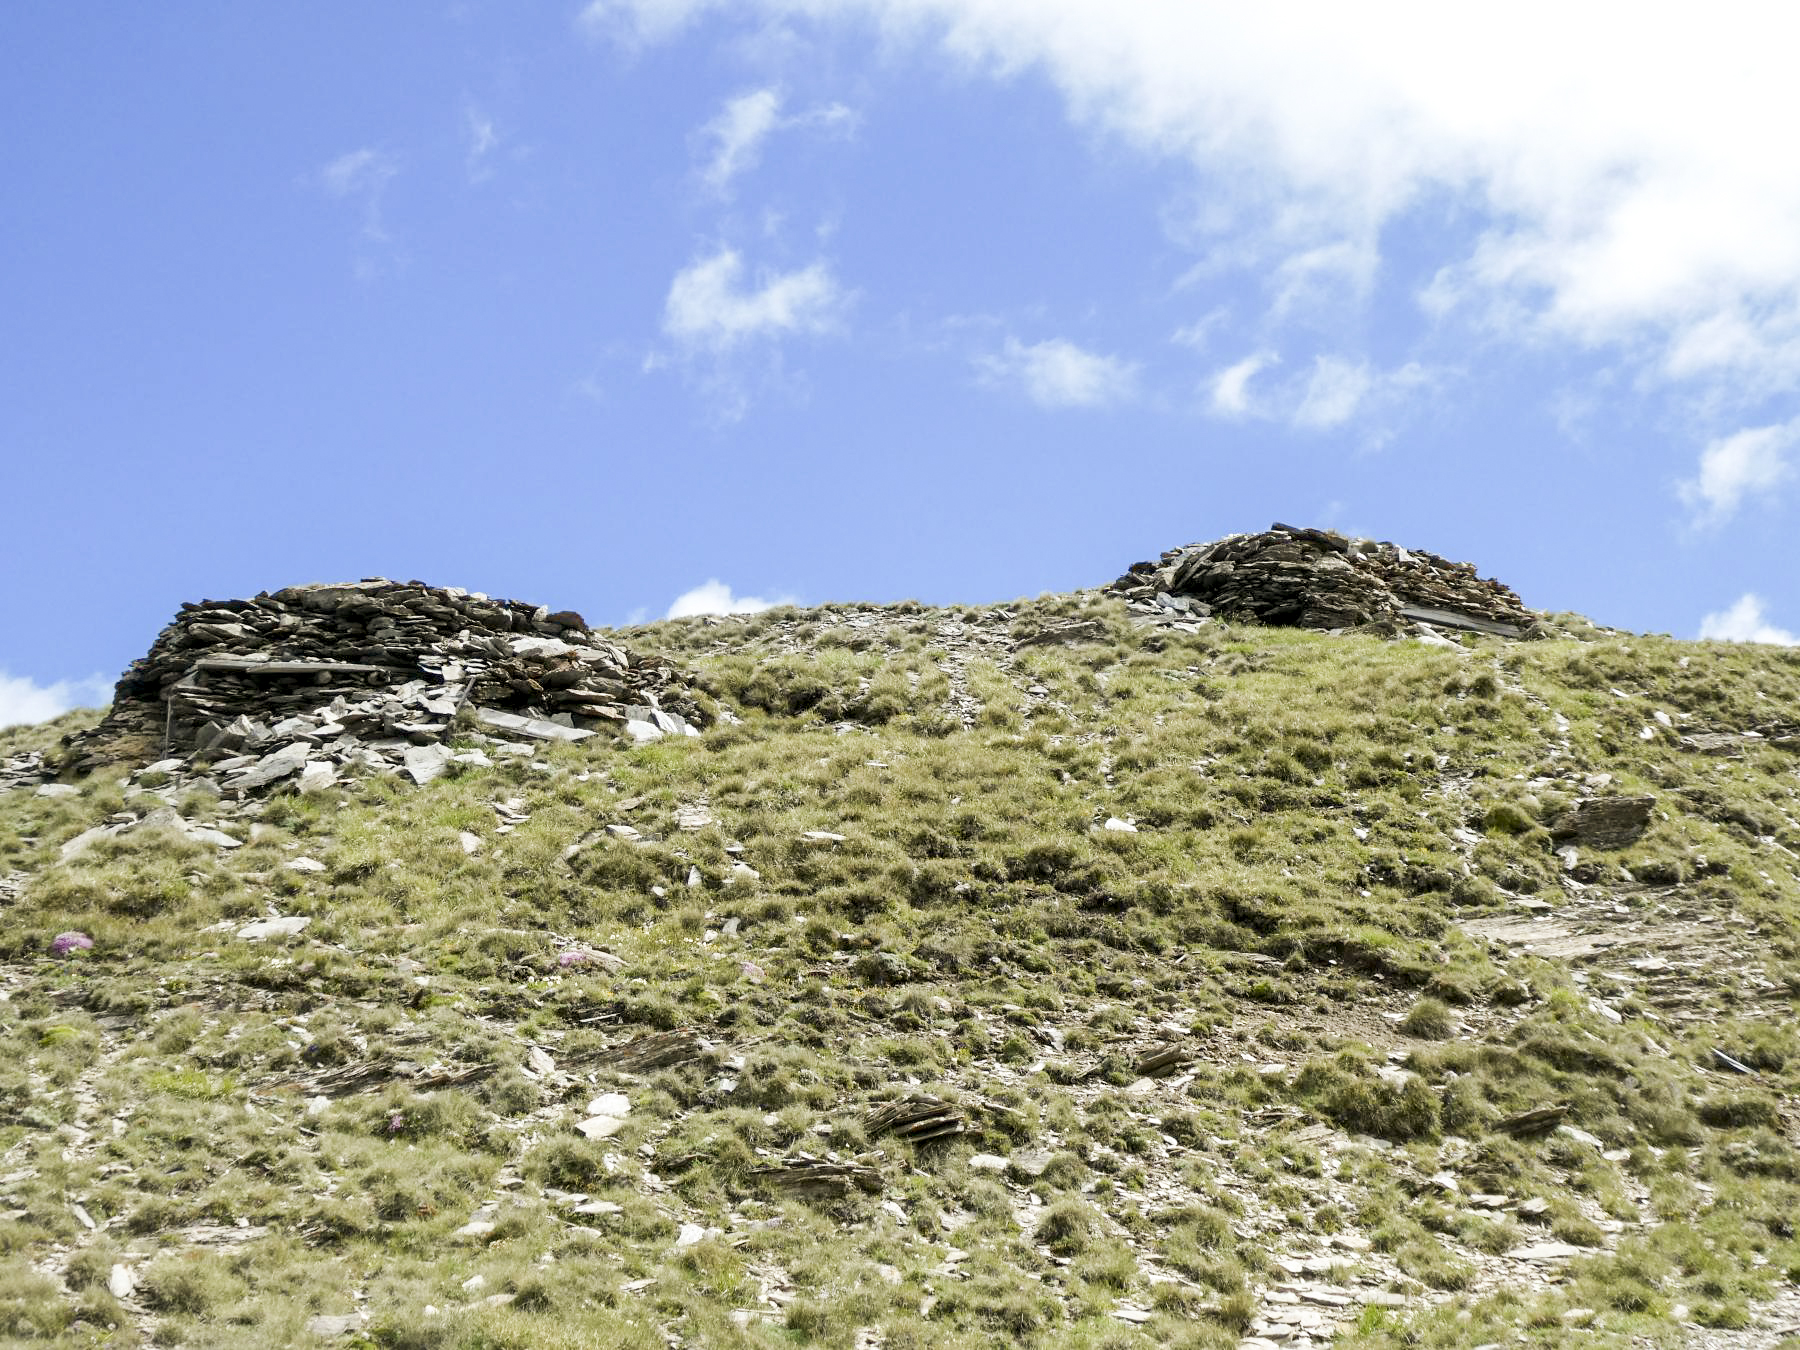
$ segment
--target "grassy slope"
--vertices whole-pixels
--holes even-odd
[[[1800,654],[1635,637],[1445,648],[1235,626],[1146,635],[1113,603],[1083,596],[990,610],[848,609],[654,625],[630,637],[688,661],[744,720],[691,741],[562,747],[414,789],[383,780],[268,803],[235,852],[140,831],[53,866],[60,843],[131,801],[124,770],[94,776],[74,799],[0,795],[0,878],[22,872],[0,940],[0,1335],[75,1343],[288,1346],[311,1316],[367,1309],[367,1337],[380,1346],[949,1345],[1234,1345],[1283,1269],[1338,1234],[1342,1257],[1407,1304],[1351,1311],[1340,1346],[1681,1343],[1673,1313],[1716,1327],[1740,1326],[1800,1265],[1792,1228],[1800,1175],[1786,1112],[1800,1072],[1790,1014],[1800,975],[1795,755],[1774,747],[1726,760],[1681,751],[1679,730],[1753,728],[1800,709]],[[1459,923],[1569,899],[1544,826],[1597,772],[1659,799],[1652,832],[1584,874],[1626,925],[1671,912],[1722,936],[1675,1008],[1662,1006],[1615,960],[1587,972],[1473,941]],[[972,1133],[930,1146],[867,1135],[868,1108],[910,1090],[958,1103]],[[827,1154],[874,1168],[880,1193],[795,1199],[756,1170]],[[628,1076],[605,1066],[610,1047],[678,1027],[699,1033],[698,1059]],[[1593,1249],[1554,1283],[1505,1279],[1505,1251],[1551,1237]],[[1493,1129],[1505,1115],[1556,1101],[1601,1148],[1561,1135],[1521,1142]],[[1005,638],[1077,612],[1105,622],[1105,640],[1009,652]],[[617,1089],[632,1101],[621,1133],[592,1143],[572,1130],[590,1097]],[[270,911],[313,916],[300,936],[254,944],[214,926]],[[1169,1078],[1137,1082],[1139,1056],[1168,1042],[1196,1056]],[[68,927],[92,934],[93,951],[56,960],[48,941]],[[1715,1045],[1754,1065],[1755,1080],[1715,1071]],[[122,1306],[105,1287],[121,1262],[140,1285]],[[578,1215],[556,1190],[612,1202],[617,1212]],[[0,754],[48,741],[36,728],[0,734]],[[557,964],[579,949],[611,952],[623,967]],[[417,1075],[468,1068],[468,1082],[434,1089]],[[699,803],[715,823],[683,830],[676,809]],[[970,1167],[975,1153],[1015,1157],[1008,1174]],[[210,822],[214,801],[190,792],[183,813]],[[456,1236],[484,1205],[492,1233]],[[495,800],[527,817],[502,834]]]

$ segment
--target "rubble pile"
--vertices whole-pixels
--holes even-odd
[[[1399,633],[1421,623],[1516,638],[1526,636],[1537,618],[1508,586],[1478,577],[1474,566],[1384,542],[1350,539],[1333,532],[1276,524],[1262,533],[1232,535],[1214,542],[1190,545],[1165,552],[1157,563],[1139,562],[1108,587],[1141,611],[1176,621],[1218,614],[1245,617],[1261,623],[1328,630],[1371,627]]]
[[[206,757],[215,773],[234,774],[223,785],[245,791],[297,776],[307,787],[332,781],[342,766],[404,771],[423,782],[452,758],[446,740],[460,716],[464,730],[517,741],[579,740],[608,729],[645,741],[667,734],[696,734],[703,715],[684,676],[672,665],[631,652],[589,630],[579,615],[422,583],[374,580],[297,586],[242,600],[189,603],[118,682],[111,711],[97,727],[69,738],[77,769],[109,762]]]

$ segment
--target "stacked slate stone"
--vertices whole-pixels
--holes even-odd
[[[435,775],[451,755],[444,743],[457,719],[487,735],[519,741],[576,740],[610,729],[644,741],[668,734],[694,734],[703,714],[682,674],[671,665],[633,653],[590,631],[579,615],[422,583],[374,579],[353,583],[297,586],[241,600],[186,604],[144,657],[131,665],[117,685],[111,711],[98,728],[70,738],[77,769],[110,762],[205,755],[230,787],[255,788],[293,776],[327,782],[343,766],[407,770],[416,778]]]
[[[50,780],[51,774],[40,752],[23,752],[0,760],[0,792],[16,788],[35,787]]]
[[[1479,577],[1473,565],[1386,543],[1349,539],[1333,532],[1276,524],[1263,533],[1234,535],[1165,552],[1157,563],[1138,563],[1107,588],[1122,594],[1137,609],[1176,622],[1220,614],[1271,624],[1330,630],[1360,628],[1399,633],[1421,623],[1513,637],[1526,636],[1537,618],[1506,585]]]

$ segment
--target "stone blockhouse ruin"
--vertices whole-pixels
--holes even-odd
[[[99,726],[70,742],[80,764],[201,755],[234,763],[240,787],[310,772],[315,780],[345,765],[406,769],[416,777],[433,772],[450,756],[445,742],[460,715],[465,726],[517,741],[578,740],[610,728],[640,739],[692,732],[705,716],[683,674],[667,663],[645,657],[589,630],[580,615],[423,583],[373,579],[350,583],[295,586],[247,599],[188,603],[119,681],[111,710]]]
[[[1108,587],[1136,605],[1176,614],[1234,616],[1263,623],[1320,629],[1373,628],[1397,633],[1419,623],[1513,638],[1529,636],[1538,618],[1508,586],[1478,577],[1475,566],[1387,543],[1350,539],[1333,532],[1276,524],[1268,530],[1169,550],[1156,562],[1138,562]]]

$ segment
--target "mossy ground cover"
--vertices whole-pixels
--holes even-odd
[[[1285,1283],[1346,1291],[1340,1345],[1683,1344],[1684,1324],[1744,1327],[1797,1276],[1793,1000],[1800,976],[1796,754],[1780,741],[1800,711],[1800,656],[1621,635],[1447,647],[1232,625],[1140,630],[1111,601],[1078,595],[990,608],[854,607],[653,625],[630,636],[691,666],[720,716],[702,738],[557,747],[414,787],[384,779],[268,799],[247,816],[198,787],[176,789],[180,810],[244,840],[234,851],[141,829],[58,862],[60,845],[112,813],[162,804],[123,768],[89,777],[74,797],[0,796],[0,876],[17,878],[0,933],[0,1337],[79,1344],[291,1346],[316,1316],[357,1315],[343,1342],[386,1346],[1236,1344]],[[1473,936],[1483,918],[1584,915],[1628,931],[1697,933],[1691,977],[1675,983],[1611,957],[1551,960]],[[1653,827],[1625,850],[1559,859],[1550,823],[1595,791],[1652,794]],[[918,1144],[869,1130],[871,1108],[912,1092],[943,1098],[967,1130]],[[781,1169],[824,1162],[865,1168],[869,1186],[791,1190]],[[577,1134],[589,1100],[618,1091],[631,1108],[611,1135]],[[1683,748],[1693,731],[1763,731],[1732,758]],[[312,920],[301,934],[246,942],[236,930],[272,911]],[[1555,1103],[1566,1129],[1515,1137],[1507,1120]],[[0,753],[50,746],[66,725],[0,734]],[[1033,636],[1080,618],[1085,641],[1030,645]],[[1553,1241],[1581,1251],[1543,1264],[1508,1254]],[[93,948],[57,958],[49,944],[66,929],[90,934]]]

